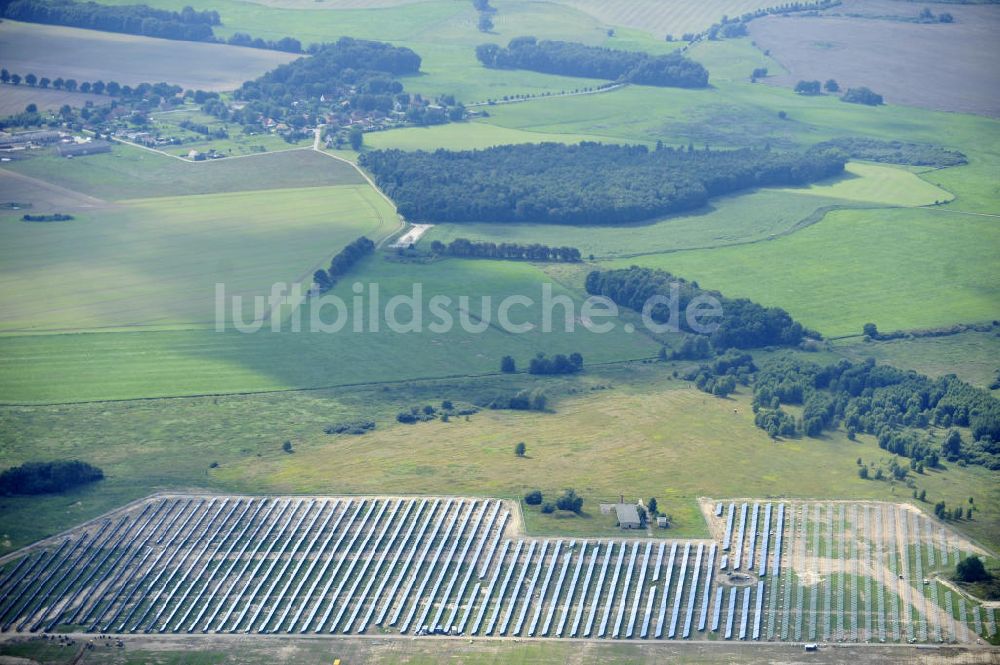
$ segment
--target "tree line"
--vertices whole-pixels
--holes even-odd
[[[552,247],[536,243],[529,245],[524,245],[512,243],[476,242],[463,238],[457,238],[446,244],[437,240],[432,241],[431,250],[433,254],[461,257],[489,258],[521,260],[546,261],[580,262],[582,257],[579,249],[567,246],[561,247]]]
[[[694,333],[684,313],[691,301],[701,296],[712,296],[721,303],[722,315],[715,322],[719,327],[707,337],[715,352],[720,353],[730,349],[750,349],[771,346],[792,346],[800,344],[805,337],[818,338],[820,334],[806,329],[781,308],[766,307],[746,299],[730,299],[718,292],[703,289],[695,282],[690,282],[664,271],[634,266],[630,268],[590,272],[585,280],[588,294],[608,297],[618,305],[641,312],[649,300],[655,296],[671,298],[676,291],[677,310],[680,314],[676,322],[682,331]],[[658,304],[649,311],[650,317],[657,323],[667,323],[671,317],[671,308],[665,304]]]
[[[375,248],[375,243],[363,235],[348,245],[333,257],[328,270],[318,270],[314,272],[313,280],[320,291],[327,291],[335,285],[338,279],[345,275],[358,261],[374,252]]]
[[[178,40],[197,41],[211,41],[214,35],[212,26],[221,25],[218,11],[197,11],[188,5],[179,12],[157,9],[142,4],[134,5],[104,5],[91,2],[82,3],[71,0],[13,0],[4,6],[3,17],[14,20],[66,26]]]
[[[104,476],[101,469],[79,460],[60,460],[48,462],[29,462],[6,470],[0,473],[0,495],[6,496],[17,495],[31,495],[62,492],[78,486],[101,480]]]
[[[12,73],[4,68],[0,70],[0,80],[3,84],[20,85],[22,82],[29,86],[45,89],[50,87],[57,90],[64,90],[68,92],[77,92],[100,95],[105,94],[112,96],[139,99],[146,97],[151,93],[161,97],[171,98],[183,92],[183,87],[162,82],[153,84],[149,83],[141,83],[134,86],[122,85],[115,81],[78,81],[73,78],[56,77],[54,80],[44,76],[38,78],[34,73],[29,73],[22,76],[17,73]],[[191,94],[213,95],[217,98],[219,93],[206,93],[201,90]]]
[[[646,85],[691,88],[705,88],[708,84],[708,71],[700,64],[677,53],[655,56],[644,53],[589,46],[575,42],[539,40],[532,36],[523,36],[512,39],[506,48],[490,43],[476,47],[476,58],[487,68],[522,69],[558,75],[605,79]]]
[[[244,33],[235,33],[225,40],[215,36],[213,27],[221,24],[220,14],[214,10],[198,11],[187,5],[179,12],[153,8],[145,4],[125,5],[109,5],[71,0],[8,0],[0,3],[2,16],[12,20],[73,27],[175,40],[222,43],[233,45],[298,53],[304,52],[300,40],[289,37],[273,40],[254,38]]]
[[[803,184],[842,173],[846,158],[840,151],[813,150],[805,153],[783,153],[762,149],[718,150],[664,147],[652,150],[643,145],[613,145],[585,142],[575,145],[556,143],[506,145],[471,151],[419,151],[379,150],[361,154],[359,163],[373,173],[379,186],[395,201],[401,214],[413,220],[444,222],[522,222],[576,224],[624,224],[700,207],[711,197],[759,186]]]

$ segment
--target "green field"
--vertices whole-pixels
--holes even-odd
[[[225,283],[229,293],[247,296],[267,293],[272,282],[297,282],[325,264],[341,248],[362,234],[378,239],[396,230],[395,214],[382,197],[365,184],[132,200],[115,207],[80,214],[73,221],[62,223],[25,223],[15,215],[0,215],[0,331],[55,331],[137,327],[146,329],[184,324],[212,325],[216,283]],[[80,263],[81,252],[91,260],[85,266]]]
[[[63,402],[260,391],[370,383],[430,377],[496,373],[502,356],[510,353],[526,361],[537,353],[583,353],[588,362],[598,363],[655,356],[658,346],[642,334],[628,334],[619,327],[606,334],[592,333],[577,325],[576,331],[507,333],[495,325],[500,300],[507,295],[527,295],[538,303],[529,311],[516,306],[509,315],[513,323],[541,322],[541,283],[548,280],[540,269],[529,264],[492,261],[449,260],[427,265],[396,263],[377,256],[331,292],[351,304],[351,282],[378,283],[382,311],[393,295],[411,295],[413,283],[420,283],[424,295],[423,334],[390,331],[383,320],[377,333],[364,324],[363,332],[353,332],[353,321],[337,333],[309,332],[310,310],[304,312],[302,333],[293,332],[287,324],[282,332],[239,333],[229,324],[225,333],[204,326],[194,330],[44,335],[17,335],[0,337],[0,402]],[[493,320],[483,333],[469,333],[462,327],[459,296],[470,295],[468,311],[480,318],[482,296],[489,296]],[[428,311],[430,297],[441,294],[453,298],[447,309],[455,321],[451,332],[435,334],[427,327],[436,320]],[[556,283],[552,293],[579,299],[580,295]],[[336,312],[329,307],[320,314],[328,324],[336,318]],[[408,309],[400,310],[399,321],[409,321]],[[205,280],[209,295],[214,293],[214,280]],[[554,321],[561,321],[562,309],[555,309]]]
[[[629,262],[664,269],[731,296],[744,296],[768,305],[781,306],[802,323],[828,336],[857,334],[865,322],[874,322],[883,330],[916,329],[995,319],[1000,298],[1000,280],[994,272],[981,269],[994,261],[1000,241],[1000,229],[992,218],[945,213],[938,209],[886,210],[870,211],[847,210],[832,212],[820,223],[772,242],[736,247],[643,257],[614,265],[627,266]]]
[[[69,160],[50,154],[34,154],[29,157],[6,163],[3,168],[102,199],[117,201],[130,199],[319,186],[364,183],[363,179],[351,165],[311,150],[292,150],[235,158],[190,162],[142,148],[118,144],[111,153],[94,155],[79,159]]]

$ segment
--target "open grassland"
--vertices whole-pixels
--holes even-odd
[[[369,311],[364,310],[362,332],[354,332],[353,307],[348,308],[346,323],[339,332],[309,332],[312,310],[305,308],[301,332],[294,332],[286,320],[282,332],[240,333],[229,322],[225,332],[206,329],[137,332],[7,336],[0,338],[0,400],[8,402],[60,402],[307,388],[498,372],[501,356],[511,354],[525,362],[537,353],[582,353],[589,364],[655,356],[658,346],[641,334],[628,334],[619,326],[605,334],[592,333],[577,325],[574,333],[562,329],[563,308],[555,307],[553,333],[542,333],[542,282],[548,281],[541,269],[530,264],[495,261],[447,260],[428,265],[397,263],[375,256],[339,284],[332,293],[347,303],[353,303],[352,282],[378,284],[378,302],[367,288],[363,303],[379,302],[379,331],[371,332]],[[422,332],[393,332],[382,317],[392,295],[411,295],[415,286],[423,291]],[[497,325],[499,302],[508,295],[525,295],[535,300],[533,308],[515,307],[509,312],[512,323],[533,323],[536,329],[522,333],[506,332]],[[435,334],[429,325],[441,320],[429,310],[429,299],[438,294],[453,299],[445,308],[454,323],[449,331]],[[327,305],[317,315],[330,326],[338,317],[335,307]],[[579,304],[580,294],[555,283],[552,295],[568,295]],[[204,279],[204,296],[214,295],[215,279]],[[400,307],[397,319],[404,324],[410,321],[410,309]],[[303,273],[311,274],[312,265],[303,265]],[[484,332],[467,332],[474,327],[485,327]],[[337,249],[322,247],[321,253]]]
[[[4,85],[0,97],[0,118],[24,112],[28,104],[35,104],[40,111],[46,111],[57,110],[66,104],[76,107],[82,107],[89,103],[100,105],[112,103],[112,98],[106,96],[32,87],[25,85]]]
[[[963,380],[985,389],[996,380],[1000,371],[1000,338],[995,329],[988,332],[965,332],[949,336],[891,340],[882,342],[860,342],[857,338],[836,342],[835,347],[837,352],[853,359],[872,357],[879,361],[906,369],[912,369],[930,376],[956,375]]]
[[[888,457],[869,436],[850,443],[840,431],[823,438],[774,442],[753,425],[753,414],[745,391],[725,401],[697,391],[689,384],[670,378],[671,365],[638,365],[591,370],[579,377],[549,379],[519,375],[325,391],[42,407],[3,407],[3,454],[12,465],[29,459],[83,457],[104,469],[108,478],[97,485],[58,496],[0,499],[8,548],[19,546],[157,489],[197,488],[250,493],[361,493],[478,494],[516,497],[535,486],[550,495],[572,486],[585,498],[584,517],[544,516],[528,510],[527,527],[532,534],[607,535],[614,525],[600,515],[597,504],[623,493],[630,498],[655,496],[676,523],[671,535],[686,537],[708,534],[696,498],[711,496],[911,500],[909,487],[858,479],[856,458],[887,465]],[[990,472],[978,467],[956,467],[914,478],[929,500],[957,505],[973,495],[979,508],[975,520],[955,525],[982,544],[995,549],[1000,518],[1000,492]],[[451,399],[458,403],[534,386],[547,390],[555,413],[484,411],[470,417],[401,426],[393,421],[398,409]],[[324,425],[358,418],[375,419],[378,428],[364,436],[324,435]],[[527,444],[527,457],[515,457],[513,447],[519,440]],[[295,453],[282,452],[283,440],[292,440]]]
[[[48,152],[38,153],[4,164],[10,170],[88,195],[113,201],[130,199],[349,184],[362,184],[364,180],[351,165],[310,150],[292,150],[235,158],[190,162],[142,148],[119,144],[109,153],[68,160]]]
[[[326,265],[335,253],[359,236],[382,237],[396,229],[395,215],[385,200],[366,184],[133,200],[114,207],[83,213],[69,223],[23,223],[16,214],[0,216],[0,331],[54,331],[139,327],[144,329],[185,324],[213,325],[216,283],[224,283],[228,293],[245,297],[247,320],[252,320],[252,295],[267,295],[273,282],[296,282],[308,276],[308,284],[313,270]]]
[[[482,241],[530,243],[535,242],[556,246],[567,245],[579,248],[583,254],[600,258],[629,256],[728,246],[770,240],[819,222],[828,210],[841,207],[872,206],[919,206],[950,198],[949,193],[922,180],[909,171],[882,165],[850,163],[844,176],[806,187],[766,189],[714,199],[707,208],[690,213],[674,215],[643,224],[574,227],[538,224],[443,224],[434,226],[421,240],[425,245],[434,240],[446,242],[459,237]]]
[[[1000,277],[981,268],[994,263],[1000,235],[994,218],[941,213],[937,210],[911,209],[868,211],[848,210],[832,212],[820,223],[769,243],[637,258],[633,263],[667,270],[733,297],[744,296],[768,305],[781,306],[802,323],[829,336],[857,334],[865,322],[874,322],[883,330],[927,328],[963,322],[987,321],[996,318],[1000,289]]]
[[[115,33],[4,20],[0,27],[0,50],[4,55],[4,67],[23,76],[28,73],[51,78],[74,78],[79,81],[111,80],[130,85],[144,82],[153,83],[163,81],[190,89],[227,90],[237,88],[242,82],[297,57],[290,54],[275,51],[161,39]]]
[[[1000,114],[1000,104],[994,92],[1000,85],[1000,74],[992,64],[996,58],[995,35],[1000,23],[1000,14],[992,7],[955,7],[940,5],[935,11],[953,13],[955,22],[924,24],[882,19],[835,16],[766,17],[750,23],[750,35],[762,49],[769,49],[773,58],[780,62],[786,72],[775,71],[765,81],[769,84],[793,87],[797,81],[834,78],[844,87],[867,86],[885,96],[887,102],[942,110],[984,114],[995,117]],[[914,19],[920,10],[914,6],[896,4],[894,13]]]

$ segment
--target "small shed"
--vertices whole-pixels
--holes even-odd
[[[661,528],[669,528],[669,522],[667,517],[662,515],[657,517],[657,526]]]
[[[619,527],[623,529],[638,529],[642,526],[636,505],[622,503],[616,505],[615,510]]]

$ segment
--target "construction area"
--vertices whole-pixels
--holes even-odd
[[[732,640],[794,642],[973,644],[996,632],[997,611],[966,596],[944,579],[960,558],[983,551],[909,505],[869,502],[701,501],[713,538],[702,540],[664,540],[644,536],[609,539],[530,538],[516,532],[519,506],[497,499],[442,497],[272,497],[172,495],[153,497],[93,521],[72,532],[10,556],[0,572],[0,632],[9,633],[90,632],[104,634],[156,633],[353,634],[653,640]]]

